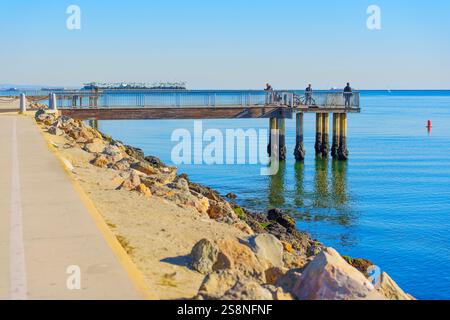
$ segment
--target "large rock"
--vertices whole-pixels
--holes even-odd
[[[144,184],[141,183],[134,189],[138,192],[146,197],[148,197],[152,196],[151,190]]]
[[[74,122],[75,123],[73,119],[69,117],[62,115],[64,116],[60,116],[57,120],[57,123],[60,128],[64,128],[63,129],[68,127],[74,125]]]
[[[262,287],[270,291],[272,295],[273,300],[294,300],[292,295],[291,294],[284,291],[283,288],[274,286],[275,285],[263,285]]]
[[[369,260],[361,258],[352,258],[348,256],[342,256],[346,262],[347,262],[361,272],[367,277],[369,276],[367,272],[369,267],[373,266],[374,264]]]
[[[124,171],[129,169],[130,167],[130,163],[128,158],[124,158],[120,160],[113,164],[112,164],[111,168],[118,171]]]
[[[37,123],[38,121],[38,123],[42,122],[45,116],[46,112],[43,108],[40,109],[35,112],[35,119]]]
[[[245,277],[235,270],[219,270],[214,272],[207,275],[204,279],[199,289],[197,298],[206,299],[212,299],[216,300],[219,299],[239,281]]]
[[[252,250],[247,246],[238,242],[236,239],[225,239],[218,242],[219,252],[217,261],[213,267],[214,270],[233,269],[237,270],[245,276],[256,279],[262,283],[265,283],[265,271],[269,266],[266,260],[258,259]]]
[[[87,143],[85,146],[84,150],[90,153],[101,153],[105,149],[105,145],[103,141],[97,138],[93,138],[91,143]]]
[[[274,236],[270,234],[266,233],[264,234],[259,234],[248,239],[248,243],[250,247],[257,255],[270,262],[272,266],[280,268],[284,267],[283,266],[283,246],[281,242]]]
[[[251,227],[244,221],[237,221],[233,223],[232,226],[243,232],[247,235],[251,236],[255,234]]]
[[[170,200],[176,191],[176,190],[170,188],[166,186],[161,186],[149,183],[148,179],[144,178],[141,178],[141,181],[149,187],[154,195],[160,197]]]
[[[307,259],[306,256],[300,255],[286,251],[284,252],[283,253],[283,263],[285,268],[292,269],[300,269],[304,267],[307,263]]]
[[[151,165],[151,164],[144,160],[145,161],[138,161],[130,165],[131,167],[132,168],[141,172],[145,174],[150,175],[158,174],[159,172],[159,170]]]
[[[215,300],[273,300],[273,293],[258,282],[252,279],[247,277],[238,271],[236,270],[220,270],[207,275],[200,287],[197,297],[198,299]]]
[[[355,268],[351,266],[332,248],[326,248],[319,253],[314,260],[307,265],[303,272],[301,277],[292,290],[292,292],[299,300],[358,300],[362,299],[379,300],[384,300],[384,297],[379,293],[365,276]]]
[[[160,168],[167,167],[160,159],[154,156],[147,156],[146,155],[145,160],[153,166],[157,168]]]
[[[383,296],[390,300],[414,300],[414,298],[410,295],[405,293],[395,282],[387,273],[383,272],[382,273],[380,279],[379,286],[378,290],[383,294]]]
[[[298,231],[294,228],[286,228],[277,222],[274,221],[267,226],[266,231],[273,235],[281,241],[289,242],[293,248],[300,253],[310,256],[315,254],[310,250],[312,246],[316,243],[311,238],[308,233]]]
[[[223,200],[220,196],[218,192],[208,187],[197,184],[189,181],[186,176],[184,176],[186,180],[188,180],[189,182],[189,187],[191,190],[201,194],[206,197],[210,200],[219,201],[223,202]]]
[[[284,251],[291,253],[295,253],[295,251],[290,243],[285,241],[281,241],[281,242],[283,246]]]
[[[286,273],[282,276],[278,278],[275,284],[277,287],[281,287],[285,292],[292,292],[295,285],[299,282],[301,278],[301,274],[300,270],[296,269],[291,269]]]
[[[267,300],[273,300],[272,292],[267,289],[263,287],[258,283],[254,281],[245,281],[243,282],[237,282],[234,287],[227,291],[221,298],[221,300],[248,300],[252,301]]]
[[[94,165],[101,168],[106,168],[109,164],[110,166],[110,161],[107,156],[103,155],[104,154],[99,154],[90,162]]]
[[[181,177],[176,177],[174,181],[168,185],[168,187],[184,191],[189,192],[189,185],[187,180]]]
[[[115,162],[120,161],[123,157],[122,151],[119,147],[112,145],[107,144],[104,149],[103,152],[103,154],[105,154],[115,159]]]
[[[203,274],[207,274],[213,271],[213,267],[216,262],[218,257],[219,251],[216,245],[211,241],[207,239],[202,239],[194,246],[191,252],[192,264],[192,268],[197,271]]]
[[[193,195],[188,191],[184,191],[167,187],[162,188],[160,187],[156,189],[163,190],[169,190],[163,197],[172,202],[182,207],[191,207],[195,209],[199,213],[203,216],[208,217],[207,212],[209,208],[209,202],[207,198],[203,197],[199,198]]]
[[[124,146],[126,154],[133,158],[141,161],[145,161],[145,156],[143,150],[141,149],[126,145]]]
[[[195,207],[198,212],[203,216],[208,216],[207,211],[208,213],[209,207],[209,201],[206,197],[200,196],[202,197],[198,198],[197,199],[195,202]]]
[[[255,233],[265,233],[267,232],[266,228],[269,223],[267,216],[260,213],[254,212],[247,210],[245,210],[245,220],[246,222],[251,228]]]
[[[79,137],[81,137],[88,141],[89,142],[91,142],[96,138],[101,141],[103,140],[98,137],[97,138],[95,134],[92,129],[93,128],[82,126],[79,129],[78,133]],[[98,151],[95,152],[101,152],[102,150]],[[97,142],[98,144],[98,141]]]
[[[275,221],[287,229],[295,229],[296,227],[295,219],[291,217],[291,216],[279,209],[272,209],[268,211],[268,219],[272,221]]]
[[[53,135],[60,136],[64,134],[64,132],[57,126],[54,125],[48,128],[48,133]]]
[[[212,219],[217,219],[215,220],[222,218],[227,217],[231,218],[233,222],[237,221],[238,219],[237,215],[236,214],[229,203],[224,201],[218,200],[220,201],[213,200],[209,198],[210,200],[210,207],[208,213],[209,217]]]
[[[132,171],[131,172],[128,178],[126,178],[118,188],[119,190],[123,190],[130,191],[134,190],[140,186],[141,185],[141,181],[140,177],[136,172]]]
[[[39,109],[35,114],[35,119],[37,123],[42,123],[49,126],[50,125],[51,125],[55,122],[56,118],[56,115],[53,113],[49,113],[45,110],[43,109]]]
[[[265,271],[266,281],[267,284],[274,285],[280,278],[284,276],[288,269],[276,267],[271,267]]]
[[[172,183],[176,177],[176,171],[173,172],[165,173],[152,174],[142,180],[146,185],[150,187],[155,186],[163,186]]]

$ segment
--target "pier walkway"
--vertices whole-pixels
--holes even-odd
[[[0,113],[0,145],[3,149],[0,153],[0,299],[139,299],[144,297],[137,288],[131,269],[127,269],[126,263],[110,242],[89,207],[83,201],[79,191],[64,171],[58,160],[50,151],[45,140],[30,117]],[[82,288],[76,290],[79,279]],[[78,279],[78,266],[81,273]]]
[[[46,100],[50,109],[69,117],[81,120],[129,120],[218,119],[256,118],[265,118],[269,120],[270,132],[278,133],[274,140],[269,142],[268,151],[272,155],[271,149],[275,150],[280,160],[286,160],[286,119],[296,118],[296,143],[294,154],[296,161],[305,161],[304,138],[304,115],[308,113],[316,114],[316,132],[315,153],[317,158],[328,158],[329,154],[336,160],[347,160],[349,155],[347,143],[347,113],[361,113],[360,92],[326,91],[314,91],[309,93],[298,91],[223,90],[132,90],[66,90],[27,92],[14,92],[9,94],[10,99],[20,99],[21,112],[25,112],[29,102]],[[330,139],[330,114],[332,118],[332,139]]]

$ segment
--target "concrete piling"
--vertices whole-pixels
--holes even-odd
[[[321,113],[317,113],[316,116],[316,132],[315,151],[316,157],[321,157],[322,155],[322,150],[321,152],[322,144],[322,123],[323,125],[322,119],[322,115]]]
[[[273,130],[277,130],[278,122],[277,123],[277,118],[270,118],[269,121],[269,143],[267,148],[267,152],[271,157],[272,145],[272,138]]]
[[[338,158],[338,152],[340,136],[339,135],[340,131],[339,126],[340,128],[340,114],[338,113],[333,113],[333,134],[332,143],[331,154],[334,160]]]
[[[278,124],[277,126],[279,130],[279,160],[281,161],[286,160],[286,123],[284,118],[278,118],[277,120]]]
[[[347,114],[343,112],[340,116],[340,132],[339,130],[340,136],[338,152],[338,159],[341,160],[347,160],[349,155],[349,152],[347,146]]]
[[[269,139],[269,143],[267,149],[269,156],[271,156],[272,146],[273,143],[274,145],[278,151],[279,160],[282,161],[286,159],[286,153],[285,124],[285,119],[283,118],[270,118],[269,123],[270,130]],[[274,130],[278,130],[277,133],[278,141],[272,141],[272,131]]]
[[[327,113],[323,113],[322,116],[322,142],[321,149],[322,157],[324,158],[328,158],[329,152],[329,114]]]
[[[96,129],[98,129],[98,120],[93,119],[89,119],[91,120],[88,120],[88,125],[93,128]]]
[[[304,135],[303,130],[304,118],[304,114],[302,113],[297,113],[296,116],[296,144],[294,152],[294,154],[296,161],[304,161],[306,152],[305,153],[304,142]]]

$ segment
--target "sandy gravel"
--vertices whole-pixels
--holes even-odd
[[[47,139],[56,144],[61,155],[72,163],[76,177],[85,191],[90,197],[113,231],[120,239],[134,261],[145,277],[149,285],[161,299],[174,299],[191,298],[196,294],[204,276],[188,268],[188,255],[195,243],[203,238],[218,239],[229,237],[243,238],[245,235],[234,227],[203,217],[193,210],[178,207],[164,199],[154,196],[147,198],[133,191],[115,190],[121,182],[120,177],[117,171],[95,167],[89,163],[93,156],[78,148],[63,149],[65,138],[46,134]]]

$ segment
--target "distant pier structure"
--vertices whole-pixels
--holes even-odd
[[[296,144],[293,151],[296,160],[301,161],[305,160],[306,151],[304,145],[304,114],[309,113],[314,113],[316,122],[315,149],[316,158],[327,158],[330,154],[336,160],[346,160],[349,156],[347,144],[347,113],[360,113],[360,92],[352,92],[347,100],[342,91],[315,91],[306,95],[304,92],[296,91],[222,90],[155,90],[133,89],[115,90],[55,90],[49,93],[41,91],[33,92],[21,92],[20,99],[38,99],[47,96],[50,108],[59,110],[62,115],[66,115],[76,119],[87,120],[165,119],[227,119],[250,118],[265,118],[269,119],[270,132],[277,132],[276,141],[272,141],[272,134],[269,141],[268,151],[277,150],[280,160],[286,159],[286,119],[292,119],[295,115],[296,123]],[[332,126],[332,136],[330,140],[330,121]],[[272,144],[276,144],[276,149],[271,148]]]

